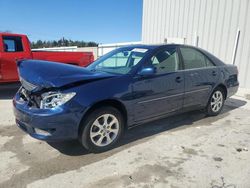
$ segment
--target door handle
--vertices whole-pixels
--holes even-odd
[[[175,81],[178,83],[182,82],[183,79],[179,76],[177,77],[176,77]]]
[[[17,62],[21,60],[24,60],[24,58],[15,58],[15,62]]]
[[[216,71],[212,71],[212,76],[216,76],[217,74],[217,72]]]
[[[17,63],[20,59],[19,58],[15,58],[15,62]]]

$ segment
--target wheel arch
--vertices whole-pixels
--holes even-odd
[[[206,102],[206,107],[209,103],[209,101],[214,91],[218,88],[219,88],[223,89],[224,93],[224,100],[226,100],[227,96],[227,89],[225,85],[221,83],[219,84],[212,89]]]
[[[227,88],[224,84],[220,83],[222,84],[217,85],[214,89],[213,91],[218,88],[221,88],[224,92],[224,99],[226,100],[228,93]]]
[[[78,136],[80,135],[84,127],[82,124],[88,115],[90,115],[92,112],[100,107],[106,106],[110,106],[115,108],[120,111],[123,117],[125,122],[124,123],[126,129],[127,127],[127,112],[126,108],[124,104],[118,100],[114,99],[107,99],[105,100],[99,101],[95,103],[90,107],[86,111],[81,119],[78,129]]]

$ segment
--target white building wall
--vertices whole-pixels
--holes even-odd
[[[140,44],[143,42],[139,41],[134,41],[136,42],[127,42],[117,43],[103,44],[99,44],[98,47],[98,57],[102,56],[111,51],[120,47],[128,46],[129,45],[133,45]]]
[[[95,61],[98,57],[98,47],[79,47],[75,50],[81,52],[92,52],[94,56],[94,59]]]
[[[167,41],[171,38],[184,39],[185,43],[188,44],[194,45],[198,35],[198,46],[214,54],[226,63],[231,64],[233,54],[236,35],[239,28],[240,34],[235,63],[239,69],[239,76],[240,86],[250,88],[250,0],[143,0],[143,16],[142,39],[142,43],[163,43]]]

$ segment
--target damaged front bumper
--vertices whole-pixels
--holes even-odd
[[[27,133],[33,137],[37,139],[48,141],[52,141],[72,139],[76,139],[78,136],[78,129],[79,125],[82,115],[82,111],[83,111],[75,101],[71,101],[68,103],[59,107],[50,109],[42,109],[30,105],[30,101],[24,101],[21,96],[20,89],[15,96],[13,100],[14,113],[16,121],[17,126]]]

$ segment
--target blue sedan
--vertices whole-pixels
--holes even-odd
[[[203,109],[207,115],[214,116],[220,113],[226,99],[236,93],[239,85],[237,67],[225,64],[207,51],[191,46],[170,44],[172,45],[138,45],[119,48],[103,56],[85,68],[58,63],[35,60],[23,60],[18,62],[18,69],[22,85],[13,100],[14,110],[17,126],[35,138],[42,140],[49,141],[72,139],[78,139],[85,148],[93,152],[102,152],[112,148],[122,136],[124,130],[140,124],[175,114],[192,110]]]

